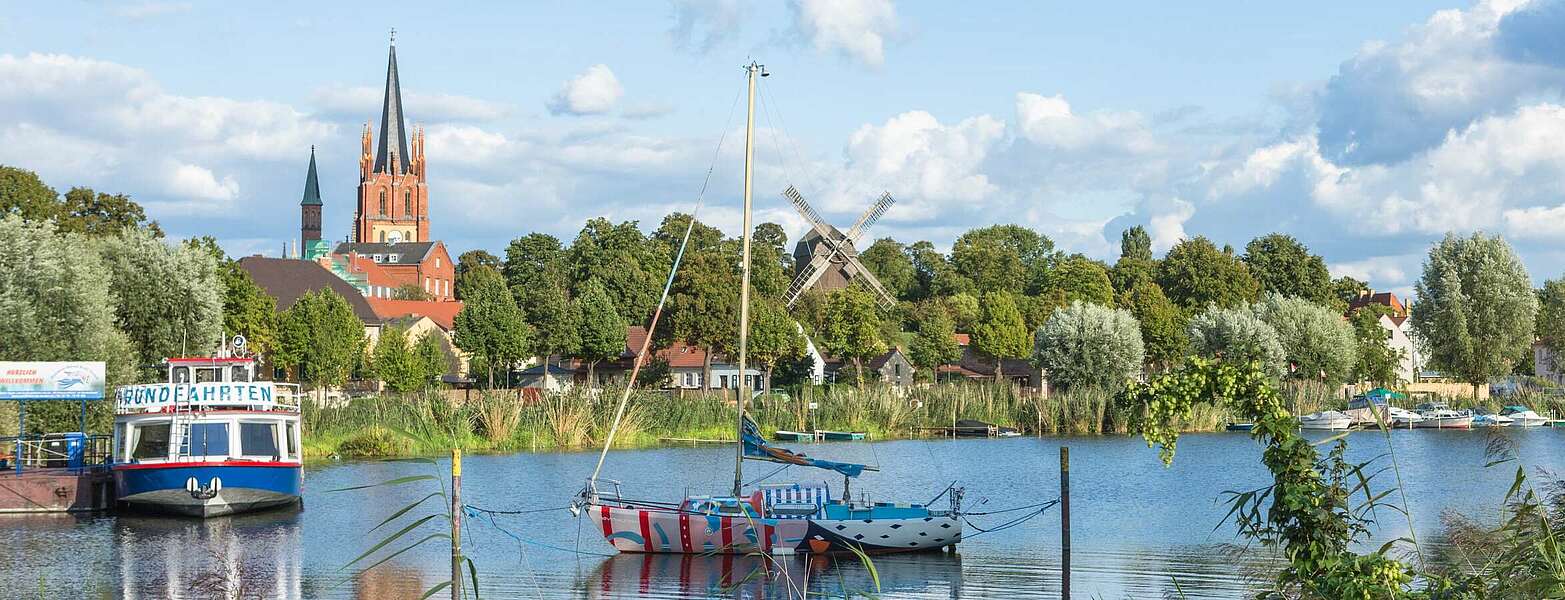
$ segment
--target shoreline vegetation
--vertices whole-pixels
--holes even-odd
[[[353,399],[345,406],[322,408],[306,404],[304,453],[309,460],[340,458],[393,458],[442,455],[454,447],[477,453],[576,451],[600,448],[623,388],[608,387],[591,390],[580,387],[525,400],[514,389],[475,390],[467,400],[431,390]],[[769,438],[775,430],[863,431],[877,441],[942,436],[932,429],[951,426],[956,419],[975,419],[1018,429],[1026,435],[1129,435],[1142,433],[1136,416],[1140,409],[1117,395],[1093,389],[1036,395],[1006,385],[962,382],[901,389],[875,385],[862,390],[850,385],[804,386],[759,395],[750,402],[749,412]],[[636,388],[633,392],[614,447],[631,448],[688,445],[690,440],[733,440],[733,393],[676,394]],[[1347,400],[1325,386],[1297,381],[1282,388],[1281,396],[1295,415],[1345,407]],[[1171,427],[1183,433],[1222,431],[1228,422],[1240,420],[1228,407],[1200,401]],[[1545,414],[1565,414],[1565,399],[1531,396],[1508,399],[1494,398],[1478,404],[1495,410],[1502,404],[1522,402]],[[1441,398],[1457,408],[1474,406],[1471,398]]]

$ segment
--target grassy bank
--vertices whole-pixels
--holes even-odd
[[[439,455],[454,446],[480,452],[563,450],[600,447],[611,424],[619,389],[578,390],[567,393],[549,394],[533,403],[518,402],[510,391],[475,395],[467,402],[449,400],[438,394],[415,394],[359,399],[342,408],[306,409],[306,455],[310,458]],[[1006,386],[962,383],[899,391],[877,386],[862,391],[850,386],[802,387],[785,394],[766,394],[754,399],[749,412],[764,431],[817,429],[868,432],[872,439],[895,439],[930,435],[926,428],[946,427],[959,419],[976,419],[1014,427],[1033,435],[1132,433],[1132,408],[1116,405],[1113,395],[1098,391],[1057,393],[1048,397],[1028,396]],[[733,439],[735,415],[730,396],[715,394],[672,395],[650,391],[634,391],[615,441],[617,448],[654,446],[666,439]],[[1180,426],[1185,431],[1219,430],[1228,419],[1228,413],[1200,404]]]

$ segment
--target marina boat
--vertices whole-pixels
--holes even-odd
[[[818,432],[800,432],[784,430],[774,430],[773,438],[779,441],[798,442],[811,442],[819,440]]]
[[[1474,415],[1468,411],[1461,411],[1450,409],[1445,403],[1424,403],[1416,407],[1422,420],[1412,424],[1413,428],[1460,429],[1466,429],[1472,427]]]
[[[1513,425],[1515,420],[1508,416],[1492,413],[1482,408],[1477,408],[1472,411],[1473,415],[1472,425],[1476,427],[1504,427]]]
[[[967,419],[955,421],[954,426],[947,428],[939,428],[949,435],[957,437],[1016,437],[1021,435],[1019,431],[1014,428],[997,425],[979,420]]]
[[[1387,413],[1393,426],[1400,428],[1411,428],[1417,423],[1425,419],[1418,413],[1410,410],[1393,406],[1387,408]]]
[[[1225,431],[1238,432],[1247,432],[1253,430],[1254,426],[1254,423],[1246,422],[1228,422],[1225,427]]]
[[[1302,430],[1346,430],[1352,425],[1352,419],[1348,414],[1338,411],[1324,411],[1303,416],[1299,418]]]
[[[166,383],[123,386],[116,391],[113,474],[118,504],[130,509],[187,516],[210,517],[298,504],[302,482],[301,429],[299,399],[296,386],[255,380],[255,359],[239,357],[173,358],[166,360]]]
[[[620,552],[725,555],[853,552],[876,553],[935,550],[956,544],[962,540],[964,519],[961,510],[962,489],[953,485],[937,495],[931,504],[945,497],[944,507],[882,501],[862,492],[855,496],[850,484],[873,466],[825,460],[770,445],[744,410],[750,394],[737,390],[735,400],[736,449],[732,487],[714,495],[691,495],[671,501],[647,499],[646,495],[625,492],[621,483],[599,478],[631,391],[627,384],[593,473],[571,504],[571,510],[595,523],[607,541]],[[762,66],[753,62],[745,67],[749,93],[745,142],[741,275],[736,353],[738,372],[745,371],[748,355],[751,224],[751,184],[756,84],[766,74]],[[842,475],[842,488],[836,491],[820,480],[765,484],[745,483],[744,468],[746,461],[760,461],[818,469]],[[688,227],[653,315],[646,340],[652,339],[689,237]],[[883,196],[845,236],[849,243],[889,206],[889,196]],[[634,360],[629,381],[635,381],[647,349],[647,341]],[[812,223],[823,236],[833,232],[822,221]],[[804,201],[791,187],[786,195],[798,206]],[[814,262],[800,268],[820,269]],[[802,214],[813,215],[815,211],[799,208]]]
[[[1531,427],[1547,425],[1550,421],[1547,417],[1544,417],[1524,406],[1516,405],[1505,406],[1501,411],[1500,415],[1514,419],[1514,425],[1520,427]]]
[[[1406,400],[1405,394],[1384,388],[1375,388],[1365,393],[1352,397],[1345,412],[1351,417],[1353,426],[1372,427],[1394,427],[1399,426],[1396,419],[1398,415],[1411,415],[1410,411],[1390,405],[1392,400]]]
[[[822,439],[828,441],[860,441],[866,439],[868,433],[864,432],[846,432],[823,430],[817,430],[815,433]]]

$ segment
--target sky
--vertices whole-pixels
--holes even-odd
[[[702,219],[737,235],[743,158],[743,63],[766,64],[756,118],[755,219],[781,223],[795,237],[807,227],[778,194],[791,183],[832,223],[850,223],[884,190],[898,201],[867,235],[948,245],[967,229],[998,223],[1025,224],[1051,237],[1060,249],[1113,261],[1123,228],[1146,225],[1158,252],[1197,234],[1236,247],[1272,231],[1294,235],[1324,257],[1333,275],[1366,279],[1376,288],[1409,294],[1429,246],[1449,232],[1503,234],[1517,249],[1536,281],[1565,271],[1565,35],[1565,0],[1450,2],[1179,3],[913,2],[890,0],[695,0],[576,3],[412,3],[24,2],[0,0],[0,161],[32,170],[61,192],[76,185],[133,196],[174,238],[213,234],[232,255],[276,254],[298,234],[298,206],[312,145],[319,161],[326,238],[341,239],[351,230],[361,127],[379,122],[390,29],[394,29],[408,124],[426,127],[432,231],[455,254],[475,248],[501,254],[508,240],[538,230],[570,241],[586,219],[637,220],[648,230],[670,211],[700,209]]]

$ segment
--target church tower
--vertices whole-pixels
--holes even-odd
[[[321,217],[323,203],[320,196],[314,146],[312,146],[309,166],[303,194],[300,204],[301,211],[300,232],[301,245],[308,246],[313,241],[321,239],[322,224]]]
[[[393,36],[389,53],[383,109],[378,141],[372,145],[374,131],[368,123],[363,130],[360,163],[360,181],[354,225],[353,240],[360,243],[378,242],[430,242],[427,202],[427,188],[424,153],[424,132],[420,127],[409,134],[405,125]]]

